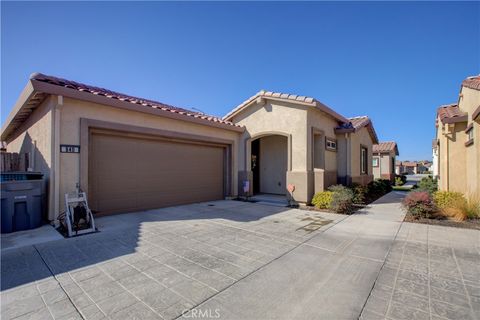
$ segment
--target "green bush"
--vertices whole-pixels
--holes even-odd
[[[317,208],[322,209],[329,209],[331,206],[333,194],[333,192],[329,191],[325,191],[323,192],[319,192],[314,195],[312,200],[312,204]]]
[[[353,200],[352,200],[354,204],[365,204],[365,202],[368,192],[368,188],[365,186],[359,184],[353,183],[355,184],[352,184],[351,188],[353,192]]]
[[[418,184],[418,190],[421,191],[425,191],[429,193],[429,194],[433,194],[438,188],[437,180],[433,178],[431,177],[433,176],[429,176],[421,179],[421,180]]]
[[[378,179],[371,182],[367,185],[369,195],[373,198],[376,198],[384,195],[392,190],[391,182],[389,180],[383,179]]]
[[[331,205],[331,209],[338,213],[348,214],[353,212],[353,202],[354,194],[352,190],[342,185],[336,185],[329,187],[329,191],[333,192]]]
[[[424,191],[413,191],[408,194],[403,201],[403,205],[412,216],[416,218],[431,218],[437,210],[433,200],[431,196],[428,192]]]
[[[437,207],[441,209],[458,206],[458,205],[463,203],[467,201],[466,200],[462,193],[458,192],[446,191],[437,191],[433,193],[433,198],[435,203]]]
[[[402,175],[402,176],[397,175],[395,178],[395,186],[401,186],[405,184],[406,180],[406,176]]]

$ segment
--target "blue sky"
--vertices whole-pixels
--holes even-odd
[[[31,73],[40,72],[94,85],[187,108],[197,108],[211,114],[222,115],[261,89],[312,96],[346,116],[369,115],[381,140],[397,140],[401,159],[427,159],[431,157],[431,140],[434,135],[435,108],[442,104],[456,102],[461,82],[465,77],[480,73],[480,2],[408,2],[404,3],[378,2],[352,3],[348,2],[254,3],[169,3],[89,2],[77,3],[55,2],[47,3],[1,2],[1,114],[3,123]]]

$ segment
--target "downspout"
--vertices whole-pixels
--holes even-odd
[[[345,133],[346,145],[346,180],[345,182],[348,186],[351,182],[351,159],[350,161],[351,155],[351,150],[350,135],[347,133]]]
[[[446,135],[446,139],[447,140],[446,147],[446,156],[447,154],[446,161],[446,190],[449,191],[449,167],[450,163],[449,158],[449,142],[448,131]],[[449,130],[449,128],[447,125],[447,130]]]
[[[52,126],[51,130],[52,132],[52,163],[51,175],[50,180],[53,187],[49,188],[53,191],[53,213],[52,211],[54,223],[57,225],[58,223],[57,219],[60,212],[60,199],[59,195],[60,189],[60,175],[59,177],[60,168],[60,109],[63,105],[63,96],[57,96],[57,101],[56,105],[52,109]]]

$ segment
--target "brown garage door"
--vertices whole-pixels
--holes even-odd
[[[92,131],[89,154],[89,192],[90,204],[93,210],[100,214],[104,214],[135,211],[189,203],[222,199],[224,195],[224,147],[213,145],[182,141],[163,140],[157,137],[97,131]]]

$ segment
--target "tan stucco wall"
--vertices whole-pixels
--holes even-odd
[[[53,191],[49,189],[54,186],[50,185],[50,180],[52,161],[52,138],[51,134],[52,122],[52,113],[51,109],[56,103],[56,97],[49,97],[38,107],[33,112],[20,128],[16,132],[14,136],[7,143],[7,152],[30,153],[34,150],[33,156],[34,160],[33,171],[42,172],[44,176],[49,207],[50,209],[53,202]]]
[[[267,100],[265,105],[253,104],[232,118],[232,122],[246,127],[246,130],[241,137],[239,152],[239,166],[240,170],[248,170],[250,165],[246,159],[246,140],[259,137],[264,134],[269,135],[275,133],[286,135],[290,135],[292,139],[291,162],[291,167],[292,171],[305,171],[307,167],[307,159],[305,151],[307,147],[307,134],[305,127],[307,114],[306,107],[303,108],[286,103],[271,101]]]
[[[217,128],[177,120],[154,116],[148,114],[120,109],[98,104],[65,98],[63,107],[61,108],[60,135],[60,144],[67,144],[80,145],[80,119],[85,118],[148,128],[159,129],[176,132],[186,133],[214,138],[219,137],[225,139],[234,141],[234,145],[232,149],[233,155],[232,181],[233,185],[233,194],[237,195],[237,177],[236,173],[238,169],[236,150],[237,150],[239,134],[238,133]],[[60,153],[60,186],[59,209],[64,207],[63,195],[67,192],[71,192],[75,190],[76,183],[80,181],[80,158],[79,154]]]
[[[286,185],[286,176],[288,161],[288,141],[286,137],[277,135],[272,136],[267,136],[260,139],[260,192],[264,193],[279,194],[287,194]]]
[[[372,146],[373,144],[372,139],[366,127],[364,127],[351,134],[351,156],[350,160],[351,166],[351,174],[352,182],[364,184],[369,182],[373,179],[372,162]],[[365,175],[360,173],[360,165],[361,145],[367,147],[368,151],[368,157],[367,161],[368,169],[368,173]]]
[[[440,126],[438,132],[437,139],[439,139],[439,170],[440,174],[439,179],[439,189],[444,190],[455,191],[465,193],[466,191],[466,164],[465,135],[464,131],[466,127],[465,123],[448,124],[444,125],[439,122]]]
[[[394,174],[394,170],[393,166],[394,160],[391,159],[396,157],[392,154],[386,153],[380,153],[382,154],[375,153],[377,154],[373,154],[373,158],[378,158],[379,160],[379,165],[376,167],[373,166],[373,159],[372,162],[372,168],[373,174],[375,179],[391,179]]]
[[[459,108],[468,114],[468,122],[449,124],[443,124],[437,119],[438,126],[436,137],[439,141],[438,155],[439,183],[440,190],[446,190],[462,192],[468,197],[480,199],[480,124],[472,119],[472,115],[480,103],[480,91],[462,87],[458,104]],[[474,143],[468,146],[464,146],[469,137],[464,131],[469,124],[473,124],[474,136]]]
[[[468,121],[467,125],[473,124],[474,136],[474,144],[465,147],[466,153],[466,189],[465,193],[470,196],[480,199],[480,126],[479,122],[473,121],[472,116],[474,112],[480,105],[480,91],[462,87],[461,96],[459,100],[459,107],[464,111],[468,113]],[[466,143],[468,137],[466,133],[464,139]]]

